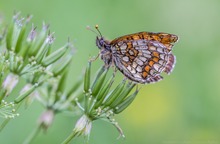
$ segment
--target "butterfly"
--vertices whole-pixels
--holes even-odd
[[[106,40],[101,34],[101,33],[96,25],[97,32],[98,30],[99,34],[96,38],[96,45],[100,50],[100,54],[99,52],[101,58],[104,62],[107,67],[112,66],[110,65],[115,65],[118,70],[126,77],[132,81],[137,83],[141,83],[143,84],[156,82],[162,80],[163,78],[161,75],[162,72],[169,74],[171,73],[175,65],[176,59],[172,52],[173,44],[178,41],[178,36],[173,34],[165,33],[159,32],[161,33],[147,32],[140,32],[132,34],[125,35],[117,38],[111,41]]]

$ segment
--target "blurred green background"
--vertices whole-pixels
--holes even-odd
[[[173,52],[177,58],[176,66],[173,72],[170,76],[165,75],[165,79],[158,83],[144,86],[141,90],[138,96],[128,109],[116,117],[127,138],[117,140],[118,133],[114,127],[107,123],[99,120],[94,122],[89,144],[111,144],[116,143],[135,144],[220,144],[220,138],[220,65],[220,0],[214,0],[152,0],[65,0],[61,1],[57,0],[0,0],[0,14],[4,21],[10,22],[14,10],[22,12],[22,15],[33,14],[32,22],[40,28],[43,20],[47,23],[51,24],[51,31],[55,31],[55,47],[59,47],[66,42],[68,36],[72,38],[77,51],[73,59],[71,78],[69,84],[82,73],[82,69],[86,66],[89,56],[97,55],[98,50],[95,44],[95,34],[85,29],[87,25],[93,26],[98,23],[102,33],[106,38],[113,39],[122,35],[141,31],[164,32],[172,33],[177,35],[181,38],[175,46]],[[11,121],[0,135],[0,143],[8,144],[21,143],[36,125],[37,119],[44,109],[37,103],[35,103],[27,109],[21,108],[19,117]],[[71,131],[78,117],[69,117],[64,114],[60,114],[55,117],[55,121],[45,134],[41,134],[35,139],[33,143],[59,143],[63,141]],[[83,137],[72,140],[72,143],[84,143]],[[95,68],[101,67],[102,61],[97,60]],[[122,75],[118,73],[121,79]]]

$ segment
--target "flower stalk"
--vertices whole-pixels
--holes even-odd
[[[78,97],[75,101],[78,107],[83,111],[83,115],[82,116],[77,122],[72,132],[63,142],[63,144],[67,144],[68,143],[74,138],[77,136],[85,135],[89,140],[89,135],[91,130],[92,124],[93,121],[96,120],[101,119],[106,121],[112,124],[118,131],[121,137],[125,137],[122,130],[116,121],[112,118],[115,114],[119,114],[129,106],[136,96],[139,90],[135,90],[137,91],[131,92],[134,88],[135,84],[131,82],[127,82],[127,80],[125,79],[115,87],[112,87],[114,82],[115,73],[107,80],[106,80],[109,69],[104,66],[99,69],[96,76],[95,77],[94,81],[91,83],[90,81],[91,73],[91,63],[89,60],[87,67],[85,71],[84,80],[84,100],[81,102],[78,101]]]
[[[63,144],[67,144],[74,138],[78,136],[84,135],[85,136],[88,138],[89,138],[90,133],[92,126],[92,121],[85,115],[83,115],[77,122],[75,126],[75,127],[72,132],[62,143]]]

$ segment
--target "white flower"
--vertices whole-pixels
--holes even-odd
[[[9,74],[8,74],[3,83],[3,87],[6,91],[6,96],[9,95],[14,88],[17,84],[19,79],[18,75],[16,75],[11,73]]]
[[[47,110],[44,112],[43,113],[40,117],[39,121],[40,125],[44,127],[46,129],[51,125],[54,119],[54,111],[52,110]]]
[[[73,131],[78,135],[82,135],[89,136],[90,134],[90,133],[92,126],[92,121],[85,115],[83,115],[77,122]]]

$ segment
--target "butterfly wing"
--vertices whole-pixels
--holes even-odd
[[[160,74],[164,71],[169,74],[172,70],[174,66],[175,62],[175,57],[167,47],[163,44],[158,41],[149,40],[143,39],[139,39],[127,40],[128,39],[121,41],[115,41],[115,42],[112,46],[112,57],[115,64],[118,69],[128,78],[133,81],[140,83],[150,83],[158,81],[162,79],[162,77]]]
[[[123,36],[122,36],[113,40],[111,43],[112,44],[118,43],[122,41],[134,40],[138,40],[143,39],[150,41],[157,41],[161,43],[170,51],[172,50],[173,44],[177,42],[179,38],[177,38],[179,37],[173,34],[165,33],[159,32],[161,33],[145,32],[140,32],[138,33],[131,34]]]

